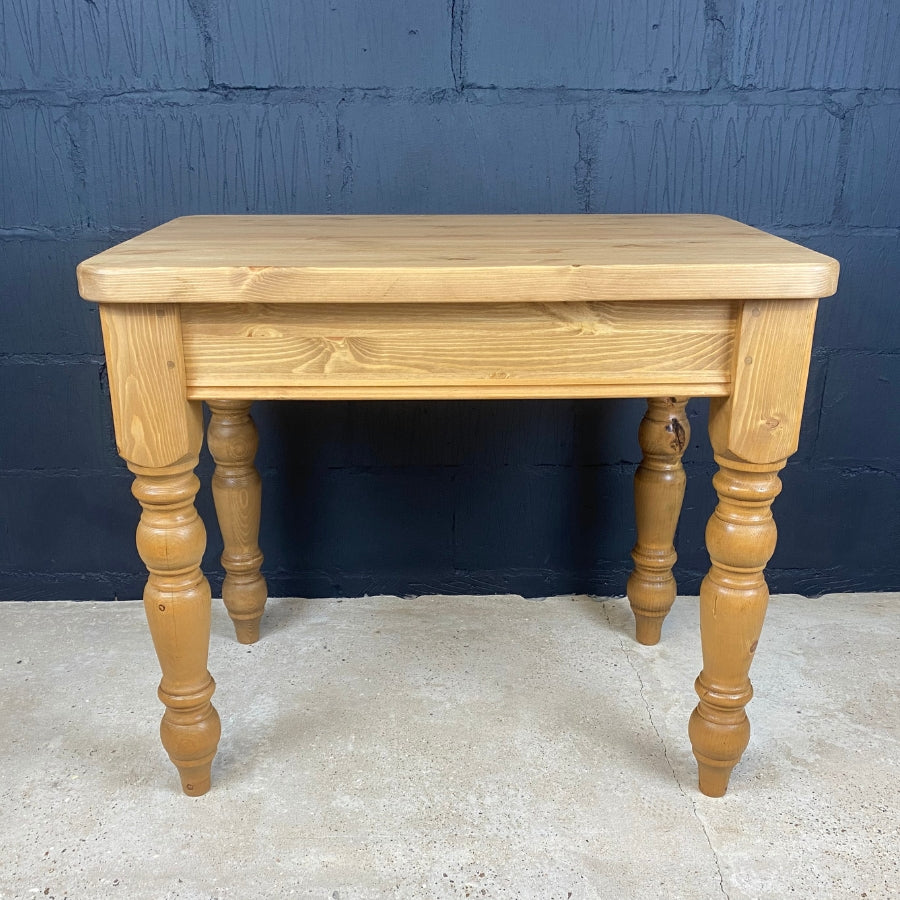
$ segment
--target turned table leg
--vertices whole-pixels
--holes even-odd
[[[731,772],[749,743],[750,727],[744,708],[754,693],[748,675],[761,632],[769,595],[763,572],[776,546],[776,529],[770,506],[782,487],[777,474],[784,464],[759,465],[717,456],[720,470],[712,479],[720,501],[707,527],[706,537],[712,568],[701,585],[700,606],[703,668],[694,685],[700,700],[689,722],[689,734],[699,769],[700,791],[715,798],[725,793]]]
[[[224,545],[221,561],[226,574],[222,590],[223,599],[234,625],[239,643],[250,644],[258,640],[260,622],[267,599],[267,585],[260,572],[263,557],[258,544],[261,503],[261,479],[254,465],[254,459],[258,446],[258,437],[255,425],[249,414],[251,400],[206,401],[211,411],[211,419],[207,432],[207,442],[216,465],[212,481],[213,496]]]
[[[206,542],[206,531],[193,503],[200,483],[194,474],[202,441],[202,404],[187,399],[178,308],[168,305],[102,305],[100,310],[109,376],[110,395],[118,450],[136,477],[132,490],[143,509],[136,536],[138,550],[150,573],[143,597],[147,618],[162,673],[158,695],[166,707],[160,728],[163,745],[180,773],[183,791],[198,796],[209,790],[211,765],[220,735],[220,719],[210,700],[216,686],[207,668],[210,633],[211,602],[209,585],[199,568]]]
[[[203,795],[210,787],[210,771],[220,735],[220,718],[210,701],[216,685],[207,669],[211,610],[210,587],[199,567],[206,543],[206,532],[193,503],[200,484],[194,473],[197,457],[173,465],[152,470],[129,463],[136,477],[132,489],[143,510],[137,533],[137,548],[150,574],[144,593],[145,610],[162,673],[158,694],[166,708],[160,728],[162,743],[180,775],[185,794]]]
[[[685,475],[681,461],[684,450],[690,439],[690,427],[685,411],[687,398],[649,398],[648,408],[639,428],[639,440],[643,453],[643,458],[635,474],[634,487],[637,541],[632,553],[635,567],[628,581],[626,590],[635,617],[637,641],[651,646],[659,641],[663,620],[670,610],[676,595],[676,583],[671,570],[677,558],[673,544],[685,490]]]
[[[744,709],[753,694],[748,672],[759,642],[769,594],[763,571],[774,551],[778,537],[770,506],[782,488],[778,473],[797,448],[817,301],[769,301],[745,301],[739,312],[735,334],[734,369],[731,395],[710,401],[709,433],[719,470],[713,480],[719,502],[707,526],[706,541],[712,565],[701,586],[700,619],[703,668],[694,685],[700,700],[689,721],[689,735],[698,764],[700,791],[709,796],[721,796],[726,792],[731,772],[748,744],[751,729]]]

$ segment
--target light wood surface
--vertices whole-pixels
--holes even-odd
[[[198,797],[209,789],[211,764],[220,735],[219,716],[210,701],[215,685],[207,669],[210,621],[210,587],[199,567],[206,544],[206,531],[193,503],[200,484],[194,473],[203,436],[201,403],[187,400],[178,307],[144,304],[132,306],[111,305],[100,308],[117,445],[135,478],[132,491],[143,509],[136,536],[137,549],[150,574],[144,592],[144,606],[162,674],[158,694],[166,708],[160,727],[162,743],[178,770],[184,792]]]
[[[223,600],[235,627],[237,639],[244,644],[254,643],[259,637],[259,626],[267,598],[266,582],[260,573],[263,556],[258,544],[261,509],[261,480],[254,464],[258,443],[257,431],[250,414],[250,401],[219,400],[208,402],[211,414],[207,435],[208,447],[216,465],[212,480],[212,489],[217,516],[224,543],[221,563],[226,572],[222,590]]]
[[[112,409],[118,453],[127,461],[144,466],[164,466],[184,458],[202,439],[202,409],[199,403],[189,401],[187,395],[179,313],[178,307],[140,304],[135,306],[105,305],[100,308]]]
[[[734,366],[737,372],[730,396],[711,400],[709,432],[719,471],[712,481],[720,500],[706,530],[706,542],[712,565],[701,586],[701,640],[704,665],[695,685],[700,700],[690,720],[689,733],[698,765],[700,790],[711,797],[724,795],[731,772],[749,742],[750,727],[744,708],[753,695],[748,673],[760,636],[769,594],[763,571],[774,551],[778,534],[770,506],[782,487],[777,474],[797,447],[815,318],[816,301],[777,301],[744,303],[736,330]]]
[[[691,431],[685,408],[687,398],[666,397],[648,399],[648,408],[639,428],[639,442],[644,454],[635,474],[634,489],[637,541],[632,553],[635,567],[628,581],[626,591],[636,621],[636,640],[645,645],[653,645],[659,642],[663,621],[676,598],[676,582],[672,573],[677,557],[673,543],[684,496],[686,478],[681,459],[690,439]]]
[[[835,292],[838,270],[835,260],[718,215],[626,215],[482,216],[196,216],[179,218],[93,257],[78,267],[79,290],[87,300],[118,303],[174,302],[359,303],[534,302],[612,300],[820,298]]]
[[[160,727],[161,740],[181,779],[183,791],[192,796],[202,795],[210,788],[210,772],[221,731],[218,713],[210,701],[216,686],[207,668],[211,614],[210,586],[199,567],[206,544],[206,532],[193,503],[200,482],[193,473],[198,458],[192,457],[177,464],[152,470],[129,464],[136,477],[131,491],[143,507],[136,538],[137,548],[150,574],[142,599],[162,674],[158,695],[166,708]]]
[[[182,312],[187,391],[190,398],[233,396],[242,389],[248,397],[369,399],[408,397],[410,388],[434,399],[457,397],[535,396],[537,390],[559,396],[617,396],[661,383],[686,385],[683,391],[710,396],[727,394],[731,376],[732,345],[737,311],[734,302],[685,302],[674,310],[659,301],[640,304],[617,302],[531,304],[436,304],[428,306],[350,304],[338,306],[249,304],[184,306]]]
[[[745,303],[738,318],[733,356],[733,383],[726,403],[712,405],[711,426],[724,431],[721,435],[717,432],[715,441],[740,456],[759,462],[774,462],[785,459],[797,450],[818,301],[812,299],[796,301],[775,300]]]
[[[701,640],[704,666],[694,685],[700,700],[689,721],[689,734],[698,766],[700,791],[714,798],[725,794],[731,772],[749,743],[750,725],[744,709],[753,694],[748,674],[760,637],[769,595],[763,571],[775,548],[777,534],[770,505],[782,488],[777,473],[784,463],[762,467],[717,455],[720,468],[713,481],[720,501],[706,529],[706,541],[712,565],[701,586]]]
[[[639,642],[655,643],[675,593],[673,541],[684,491],[682,456],[690,431],[684,405],[688,396],[711,397],[709,432],[719,470],[713,482],[720,500],[705,534],[712,564],[701,590],[702,671],[695,684],[700,700],[688,726],[703,793],[720,796],[748,741],[749,668],[761,631],[768,593],[762,572],[775,547],[776,531],[770,507],[781,486],[777,474],[797,447],[817,302],[836,290],[837,262],[728,219],[712,216],[235,217],[181,218],[96,256],[78,267],[82,296],[100,303],[118,450],[136,476],[133,490],[143,509],[136,542],[150,574],[144,602],[162,672],[163,742],[189,794],[205,792],[220,730],[207,665],[210,589],[199,568],[206,536],[193,504],[198,482],[193,473],[202,440],[201,399],[212,409],[208,443],[217,465],[212,487],[224,540],[225,598],[240,641],[255,641],[266,597],[258,540],[261,488],[253,461],[258,440],[248,409],[255,398],[650,397],[638,435],[644,456],[635,476],[637,536],[628,588]]]

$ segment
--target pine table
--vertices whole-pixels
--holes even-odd
[[[258,439],[249,411],[254,399],[649,398],[638,435],[644,456],[635,474],[636,542],[627,590],[640,643],[655,644],[675,596],[673,540],[686,482],[681,459],[690,434],[684,406],[690,397],[710,397],[709,434],[719,470],[712,480],[719,499],[705,535],[712,566],[700,589],[703,667],[695,685],[699,701],[688,726],[703,794],[721,797],[750,737],[745,707],[753,694],[748,674],[769,598],[763,571],[777,543],[771,505],[781,487],[778,473],[797,446],[818,299],[835,293],[837,261],[726,218],[702,215],[523,215],[519,216],[191,216],[173,220],[83,262],[78,269],[79,293],[100,307],[118,452],[135,476],[132,490],[142,508],[136,544],[149,573],[143,600],[161,671],[162,741],[190,795],[206,793],[220,731],[208,666],[211,590],[199,567],[207,536],[193,502],[200,483],[194,473],[203,437],[202,401],[212,412],[206,440],[216,464],[212,487],[224,544],[224,599],[241,643],[256,642],[267,594],[258,542],[261,488],[254,462]]]

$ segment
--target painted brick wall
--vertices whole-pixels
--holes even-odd
[[[221,4],[206,0],[2,0],[0,15],[0,599],[137,597],[144,577],[132,541],[137,515],[127,471],[115,455],[97,310],[77,299],[73,269],[79,260],[172,216],[203,212],[713,212],[734,216],[840,258],[843,268],[840,294],[822,305],[801,448],[784,473],[785,492],[775,505],[781,540],[769,573],[775,590],[806,592],[900,587],[900,415],[900,4],[891,0],[565,0],[262,0]],[[631,487],[641,403],[582,402],[258,404],[265,492],[263,539],[272,594],[320,595],[427,591],[622,592],[633,537]],[[688,493],[678,540],[680,586],[695,592],[707,563],[702,532],[713,503],[703,401],[694,403]],[[206,569],[214,573],[220,546],[207,485],[198,501],[211,530]]]

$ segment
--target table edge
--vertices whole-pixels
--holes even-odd
[[[803,263],[674,265],[594,266],[401,267],[170,267],[121,268],[93,265],[88,259],[77,266],[78,291],[85,301],[103,303],[330,303],[547,302],[588,301],[820,299],[832,296],[837,289],[840,266],[836,259],[811,251],[821,259]]]

